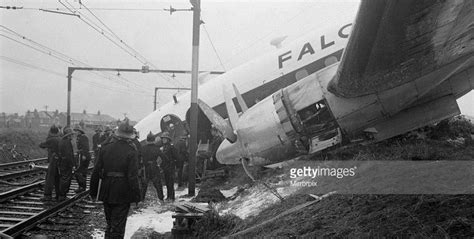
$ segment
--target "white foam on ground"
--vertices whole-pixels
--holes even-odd
[[[243,219],[257,214],[267,207],[273,204],[278,202],[279,200],[268,188],[261,184],[258,184],[246,190],[243,193],[233,200],[223,203],[218,206],[219,213],[222,215],[228,213],[234,214],[239,217]],[[283,185],[279,182],[279,187],[276,189],[281,196],[285,197],[295,192],[299,188],[288,185]],[[277,185],[271,185],[274,187]],[[225,191],[221,192],[224,194]]]
[[[235,194],[238,190],[238,187],[237,186],[228,190],[220,190],[221,192],[226,198],[231,196]]]
[[[131,238],[132,235],[141,228],[147,228],[152,229],[157,232],[162,233],[171,231],[173,226],[172,211],[166,211],[161,213],[157,213],[156,209],[152,207],[140,210],[141,212],[132,215],[128,217],[127,222],[124,238]]]
[[[174,204],[168,203],[161,205],[157,201],[157,203],[138,210],[128,217],[125,232],[124,238],[131,238],[134,233],[140,229],[151,229],[159,233],[170,232],[173,226],[173,221],[172,216],[174,209]],[[188,193],[188,189],[184,189],[186,190],[175,191],[176,202],[186,202],[192,199],[190,198],[180,198]],[[198,190],[195,191],[198,193]]]

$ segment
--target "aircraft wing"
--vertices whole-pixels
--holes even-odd
[[[335,77],[331,81],[327,89],[334,94],[343,97],[357,97],[393,88],[419,78],[428,73],[436,71],[448,65],[467,59],[461,70],[473,67],[474,37],[474,1],[470,0],[439,1],[429,0],[362,0],[351,35]]]

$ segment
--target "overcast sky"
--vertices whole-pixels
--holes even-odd
[[[78,66],[83,63],[95,67],[128,68],[140,68],[146,62],[153,68],[164,70],[191,70],[192,12],[176,12],[171,15],[161,9],[168,8],[186,9],[191,7],[189,1],[155,1],[83,0],[81,7],[78,0],[42,1],[0,0],[0,5],[24,7],[20,10],[0,9],[1,22],[0,33],[0,112],[24,114],[28,109],[53,110],[67,111],[67,68],[72,60]],[[264,53],[275,50],[269,43],[273,38],[288,35],[284,44],[303,36],[309,32],[346,18],[355,16],[359,1],[202,1],[202,20],[206,23],[201,27],[200,70],[228,70]],[[173,79],[170,74],[119,73],[95,73],[78,71],[73,74],[72,112],[86,111],[95,113],[99,110],[116,118],[123,118],[125,112],[132,120],[139,120],[152,111],[154,87],[189,87],[191,75],[177,75]],[[458,101],[463,113],[474,115],[474,94],[472,93]],[[171,100],[173,95],[180,91],[158,91],[158,107]],[[39,9],[70,13],[66,6],[81,17],[43,11]]]

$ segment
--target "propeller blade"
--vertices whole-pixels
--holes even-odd
[[[234,134],[232,126],[230,125],[228,121],[224,119],[214,110],[208,105],[204,102],[202,100],[198,99],[198,104],[200,108],[207,117],[211,122],[219,131],[223,133],[224,137],[229,140],[229,142],[233,143],[237,140],[237,136]]]
[[[232,84],[239,104],[242,110],[242,113],[246,112],[248,109],[248,107],[239,91],[238,90],[235,84]]]
[[[228,91],[224,85],[223,88],[223,94],[225,98],[225,103],[228,115],[231,125],[234,130],[236,129],[236,125],[239,117],[236,109],[234,104],[232,100],[233,97],[232,96]]]

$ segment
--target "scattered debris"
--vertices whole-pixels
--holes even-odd
[[[194,199],[195,202],[207,203],[210,202],[220,202],[225,200],[226,199],[224,195],[217,189],[213,188],[208,188],[200,190],[198,194]]]
[[[193,233],[194,227],[193,229],[194,224],[202,218],[206,212],[210,211],[210,208],[205,204],[187,203],[183,203],[185,204],[176,205],[175,213],[171,217],[175,219],[173,223],[172,233],[174,237],[180,237],[191,236]]]

